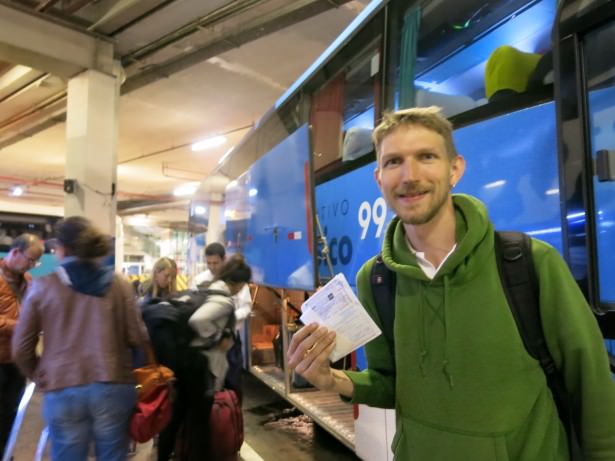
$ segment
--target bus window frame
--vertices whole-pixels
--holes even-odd
[[[606,337],[615,338],[615,303],[601,301],[598,273],[597,231],[594,219],[596,208],[593,186],[593,167],[586,73],[583,50],[585,36],[602,25],[615,21],[615,3],[598,0],[589,8],[580,9],[584,4],[579,0],[563,0],[559,5],[554,34],[555,97],[557,109],[557,134],[559,157],[560,185],[562,228],[565,258],[570,265],[572,260],[570,254],[571,247],[577,247],[583,250],[585,265],[585,274],[577,282],[597,316],[601,328]],[[570,224],[566,218],[569,214],[580,210],[585,212],[585,233],[580,243],[578,235],[572,240]],[[562,128],[566,123],[566,131]]]

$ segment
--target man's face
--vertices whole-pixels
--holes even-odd
[[[220,256],[216,255],[206,255],[206,261],[207,267],[214,276],[218,275],[220,271],[224,261]]]
[[[388,205],[405,224],[418,225],[426,224],[442,211],[450,196],[450,190],[462,176],[464,168],[464,159],[460,156],[450,159],[446,150],[444,139],[436,132],[420,126],[401,126],[385,137],[381,142],[379,159],[375,175],[383,196]]]
[[[41,249],[35,245],[32,245],[23,251],[15,247],[10,253],[10,257],[6,262],[10,269],[15,272],[22,274],[37,266],[42,253]]]

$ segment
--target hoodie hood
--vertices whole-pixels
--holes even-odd
[[[112,266],[98,266],[95,262],[73,258],[65,258],[56,271],[64,283],[71,286],[77,292],[87,295],[98,297],[103,297],[109,289],[113,279],[114,269]]]
[[[481,262],[489,256],[490,246],[482,244],[493,240],[493,228],[484,205],[476,198],[463,194],[453,194],[456,220],[456,239],[457,247],[437,273],[433,282],[441,281],[445,277],[451,278],[454,274],[456,280],[462,281],[472,277],[476,274]],[[382,257],[385,264],[392,270],[402,275],[415,279],[430,282],[430,280],[418,265],[415,256],[408,247],[403,223],[396,216],[388,226],[382,249]],[[467,262],[472,254],[471,265]]]

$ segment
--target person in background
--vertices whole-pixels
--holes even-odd
[[[396,215],[387,228],[381,252],[383,263],[396,274],[394,348],[382,334],[366,345],[367,369],[361,372],[332,370],[327,358],[335,346],[335,333],[313,323],[303,328],[293,337],[289,349],[289,365],[320,389],[339,393],[353,403],[395,409],[397,430],[392,447],[396,461],[421,460],[438,461],[461,460],[570,461],[569,441],[541,364],[527,352],[503,290],[495,255],[495,232],[484,204],[473,196],[451,193],[465,171],[465,162],[454,146],[451,124],[436,107],[407,109],[386,115],[373,134],[377,158],[375,178],[385,200]],[[615,461],[615,388],[603,339],[592,311],[559,252],[545,242],[531,238],[531,253],[538,282],[540,316],[546,344],[564,381],[585,461]],[[364,264],[357,276],[359,299],[372,318],[381,325],[370,278],[375,257]]]
[[[13,359],[20,370],[44,392],[43,415],[48,426],[52,461],[87,461],[90,442],[95,444],[96,459],[100,461],[120,461],[126,459],[129,444],[128,427],[137,399],[133,372],[132,349],[149,347],[147,333],[136,304],[131,285],[108,266],[102,266],[101,262],[110,250],[110,239],[95,228],[90,221],[82,217],[69,217],[56,224],[56,254],[60,263],[55,272],[35,280],[24,302],[23,310],[12,339]],[[44,332],[44,346],[41,356],[37,356],[35,349],[41,332]]]
[[[197,332],[197,336],[191,343],[192,363],[195,369],[185,386],[188,405],[185,415],[183,440],[187,449],[180,458],[181,461],[198,461],[210,459],[209,426],[210,413],[215,392],[223,388],[228,367],[227,352],[232,348],[235,337],[235,306],[232,298],[251,280],[251,269],[240,255],[233,255],[222,266],[208,289],[210,293],[203,305],[199,307],[189,319],[189,325]]]
[[[21,311],[21,304],[31,281],[31,276],[27,271],[36,266],[44,250],[44,246],[39,238],[31,234],[22,234],[12,241],[10,249],[6,258],[0,260],[0,459],[3,455],[26,381],[12,361],[11,352],[11,339]]]
[[[194,289],[203,288],[207,288],[221,268],[224,263],[226,254],[224,246],[220,243],[214,242],[207,245],[204,251],[207,269],[194,277],[191,288]]]
[[[162,257],[155,262],[152,271],[152,277],[143,283],[143,299],[148,300],[154,298],[160,298],[164,299],[169,297],[176,293],[176,287],[177,265],[173,259],[166,257]]]
[[[236,331],[235,340],[232,347],[228,353],[228,357],[229,367],[226,379],[226,387],[235,391],[241,401],[242,398],[242,370],[244,361],[243,357],[241,336],[244,326],[245,321],[251,313],[252,309],[252,302],[249,285],[246,282],[239,292],[233,295],[233,299],[235,307]],[[205,251],[205,257],[207,266],[207,270],[197,275],[194,279],[192,285],[193,289],[206,287],[219,275],[224,263],[226,259],[225,247],[217,241],[206,246]]]

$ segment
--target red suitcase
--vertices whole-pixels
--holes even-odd
[[[239,459],[239,452],[244,440],[244,436],[243,419],[240,402],[235,392],[231,390],[226,389],[215,393],[215,395],[210,417],[211,439],[211,443],[213,459],[217,461],[234,461]]]

